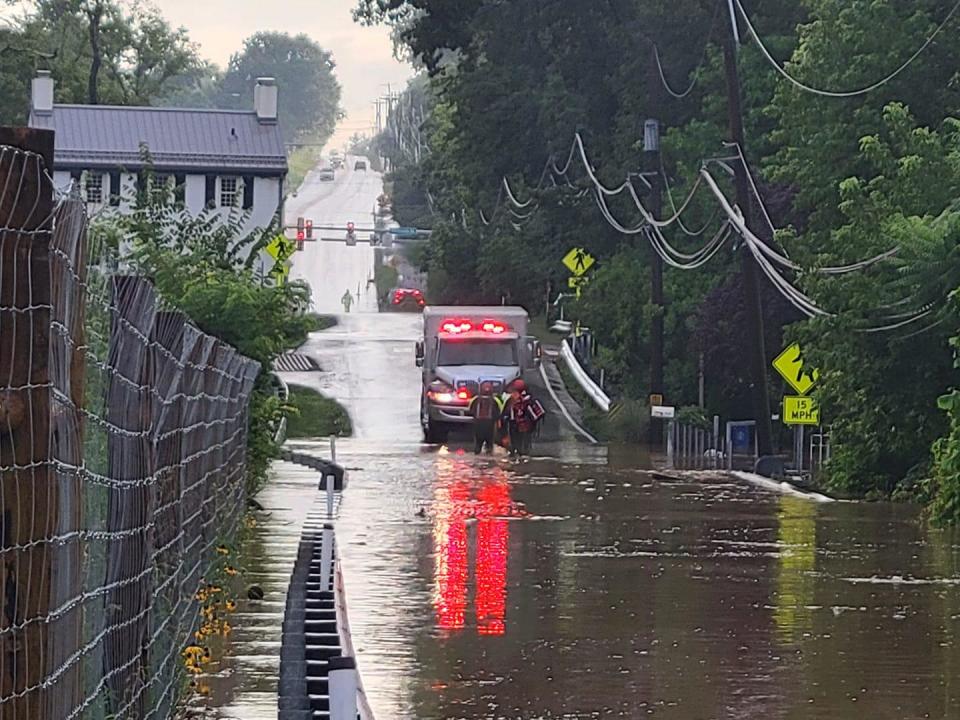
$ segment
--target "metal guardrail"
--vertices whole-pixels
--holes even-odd
[[[277,396],[285,405],[289,400],[289,388],[285,381],[278,375],[273,372],[272,379],[277,387]],[[284,444],[287,438],[286,434],[287,430],[287,418],[285,414],[280,420],[277,426],[274,437],[274,442],[278,445]]]
[[[566,340],[561,341],[560,354],[569,369],[583,390],[598,407],[605,412],[609,412],[611,404],[610,398],[606,394],[592,379],[579,363]]]

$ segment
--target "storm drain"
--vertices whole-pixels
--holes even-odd
[[[291,352],[286,352],[277,357],[273,364],[274,371],[279,372],[302,372],[319,371],[321,366],[311,357],[301,353]]]

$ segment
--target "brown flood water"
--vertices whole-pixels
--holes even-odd
[[[955,536],[925,529],[911,507],[884,504],[820,503],[771,493],[737,481],[705,475],[686,480],[659,479],[648,472],[606,466],[600,453],[561,461],[543,458],[521,464],[426,448],[344,441],[341,458],[353,469],[338,528],[355,642],[367,692],[379,720],[662,718],[673,720],[769,719],[808,720],[960,718],[960,652],[955,636],[960,624],[960,551]],[[267,600],[241,606],[226,659],[206,681],[212,692],[201,703],[210,718],[276,718],[276,686],[283,593],[293,546],[315,486],[309,475],[284,464],[266,499],[269,512],[252,542],[247,579],[265,584]]]
[[[704,475],[673,481],[636,468],[645,462],[572,442],[537,446],[538,458],[520,464],[420,445],[416,402],[420,378],[411,356],[419,318],[355,314],[329,335],[313,336],[307,348],[326,370],[312,381],[349,407],[359,438],[340,442],[339,458],[351,471],[337,526],[355,645],[366,691],[379,720],[574,720],[593,718],[656,718],[668,720],[905,720],[960,718],[960,544],[956,535],[930,530],[921,523],[915,508],[891,504],[818,503],[777,494],[734,480]],[[270,511],[247,571],[265,581],[266,602],[246,604],[219,675],[210,678],[210,717],[255,720],[276,717],[275,692],[283,596],[302,519],[313,499],[313,478],[280,464],[276,482],[261,499]],[[326,455],[326,443],[293,444]]]
[[[719,476],[672,481],[639,471],[583,462],[535,460],[520,465],[463,454],[410,449],[405,454],[357,443],[342,450],[354,469],[338,527],[358,657],[368,694],[380,720],[592,718],[745,719],[960,718],[960,651],[954,635],[960,626],[959,549],[954,536],[924,529],[911,507],[883,504],[821,503],[775,494]]]

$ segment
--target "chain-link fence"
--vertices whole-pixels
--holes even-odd
[[[183,683],[181,652],[199,624],[199,603],[194,597],[221,539],[236,527],[243,511],[248,399],[260,366],[217,340],[200,332],[180,313],[163,310],[148,280],[111,271],[102,248],[92,246],[84,204],[75,198],[54,199],[50,175],[52,136],[27,130],[0,147],[0,537],[0,720],[146,719],[170,717]]]

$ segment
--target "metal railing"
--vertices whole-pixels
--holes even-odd
[[[260,365],[193,327],[181,313],[163,310],[152,286],[143,278],[113,273],[88,231],[85,203],[75,198],[55,199],[50,173],[53,135],[42,131],[4,131],[17,145],[0,145],[0,582],[0,717],[38,720],[170,718],[184,682],[181,652],[199,626],[198,588],[216,556],[216,545],[237,526],[244,509],[248,400]]]
[[[560,354],[574,378],[591,400],[604,412],[609,412],[611,403],[610,399],[600,386],[595,382],[581,365],[574,354],[567,341],[563,340],[560,345]]]
[[[725,469],[729,463],[728,440],[720,431],[718,418],[713,425],[709,428],[674,421],[670,421],[667,426],[667,451],[668,461],[672,467],[680,469]]]

